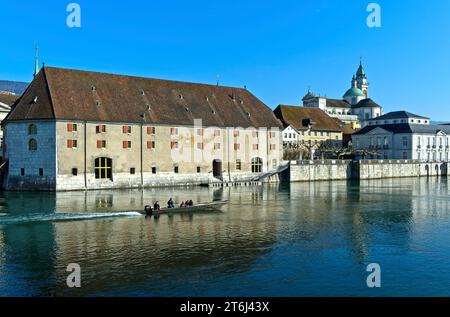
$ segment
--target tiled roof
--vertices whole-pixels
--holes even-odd
[[[429,118],[413,114],[409,112],[405,111],[397,111],[395,112],[391,112],[384,115],[370,120],[371,121],[394,120],[392,119],[402,119],[417,118],[422,119],[429,120]]]
[[[414,124],[410,124],[404,123],[406,124],[399,124],[379,125],[375,125],[367,126],[354,134],[355,135],[363,135],[370,132],[375,129],[380,128],[393,133],[416,133],[431,134],[435,134],[441,131],[446,134],[450,135],[450,126],[442,125],[434,125]]]
[[[281,123],[268,107],[246,89],[192,83],[135,77],[57,68],[45,67],[35,79],[7,118],[8,121],[21,120],[51,119],[66,120],[79,120],[109,122],[147,123],[181,125],[193,125],[195,119],[202,119],[204,126],[231,127],[280,127]]]
[[[334,99],[328,99],[326,100],[327,104],[326,103],[327,107],[331,107],[346,108],[351,108],[351,106],[348,102],[344,100]]]
[[[315,124],[312,129],[314,131],[320,131],[341,132],[341,128],[335,120],[320,109],[316,108],[299,107],[297,106],[279,105],[274,111],[275,115],[281,120],[286,127],[290,125],[299,130],[306,130],[307,128],[304,124],[305,120],[311,119]]]
[[[371,99],[370,98],[362,100],[359,103],[352,107],[355,108],[364,108],[362,107],[369,108],[380,108],[382,107],[375,102]]]
[[[11,106],[13,105],[15,101],[20,97],[14,94],[5,93],[1,93],[0,91],[0,103],[7,104],[5,105]]]

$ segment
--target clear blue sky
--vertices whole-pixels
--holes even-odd
[[[218,0],[121,1],[91,0],[66,1],[2,0],[0,4],[0,19],[3,29],[0,45],[0,79],[30,81],[33,70],[34,43],[39,42],[40,56],[46,65],[214,84],[218,74],[222,85],[246,86],[264,102],[272,108],[280,104],[299,104],[309,85],[315,92],[339,99],[349,87],[352,74],[356,71],[361,55],[371,84],[371,97],[385,107],[385,111],[404,109],[439,120],[450,120],[450,0],[380,0],[376,1],[354,0]],[[66,26],[66,5],[71,2],[80,3],[82,10],[82,28],[72,30]],[[378,2],[382,9],[382,28],[368,28],[366,7],[369,2]]]

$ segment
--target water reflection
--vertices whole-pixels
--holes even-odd
[[[262,295],[367,295],[365,264],[380,261],[392,271],[391,287],[381,291],[403,294],[413,290],[401,287],[411,282],[400,270],[418,260],[428,265],[427,270],[433,270],[433,258],[429,258],[430,252],[448,262],[450,251],[448,244],[443,246],[439,232],[448,236],[449,212],[449,188],[447,179],[429,179],[401,179],[353,182],[327,182],[274,185],[250,188],[188,188],[58,193],[54,194],[16,193],[2,193],[0,199],[1,211],[17,218],[27,214],[114,212],[142,209],[144,205],[173,198],[177,202],[189,199],[199,202],[224,199],[230,202],[220,213],[185,214],[159,218],[131,217],[110,218],[80,221],[7,224],[0,225],[0,295],[127,295],[131,296]],[[83,288],[74,290],[66,288],[66,266],[71,263],[81,264]],[[418,286],[419,294],[434,292],[424,286]],[[450,283],[450,275],[439,278]],[[422,251],[428,246],[427,254]]]

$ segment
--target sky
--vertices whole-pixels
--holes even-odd
[[[241,87],[245,86],[268,106],[274,108],[280,104],[299,105],[309,86],[316,93],[332,98],[341,98],[350,85],[352,75],[356,72],[361,56],[370,84],[370,97],[383,106],[386,111],[405,110],[440,121],[450,121],[450,1],[446,0],[241,0],[146,0],[109,1],[105,0],[13,0],[0,0],[0,19],[3,31],[0,43],[0,80],[31,81],[34,68],[34,47],[38,43],[40,61],[51,66],[213,84],[219,79],[221,85]],[[69,28],[66,23],[67,16],[66,7],[71,2],[79,3],[81,10],[81,28]],[[369,28],[366,21],[369,14],[367,7],[373,1],[381,6],[381,28]]]

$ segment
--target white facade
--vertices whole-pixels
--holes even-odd
[[[299,139],[299,133],[296,129],[291,126],[288,126],[282,133],[282,137],[283,143],[297,143]]]
[[[353,135],[352,140],[354,149],[359,150],[370,150],[369,159],[400,159],[417,160],[431,162],[448,162],[450,159],[450,126],[440,125],[429,125],[429,119],[418,116],[407,116],[401,117],[388,114],[386,118],[381,117],[380,120],[372,120],[366,128]]]

